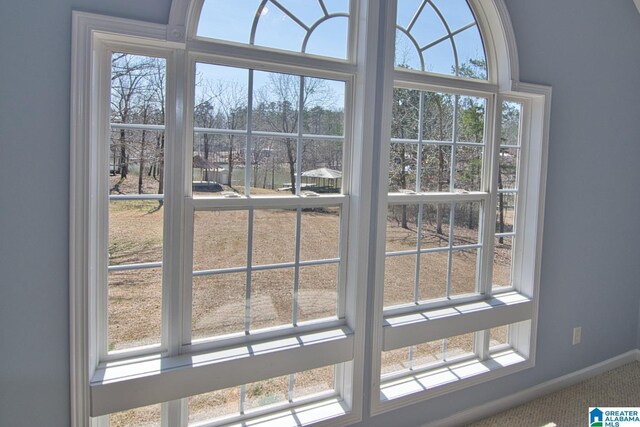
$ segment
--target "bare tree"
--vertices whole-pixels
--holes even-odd
[[[254,120],[261,121],[264,126],[275,132],[290,133],[297,133],[300,119],[306,109],[315,106],[325,106],[331,103],[334,97],[330,88],[324,80],[304,77],[302,88],[300,82],[301,77],[291,75],[270,73],[268,84],[257,91],[256,96],[258,103]],[[296,150],[297,142],[296,138],[286,137],[283,141],[286,160],[289,166],[289,172],[291,183],[291,191],[295,194],[296,182]]]

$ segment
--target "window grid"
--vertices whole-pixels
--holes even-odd
[[[474,27],[479,32],[478,25],[474,16],[473,21],[454,29],[450,26],[439,7],[431,0],[423,0],[418,7],[408,25],[404,26],[399,23],[396,24],[396,30],[405,35],[410,41],[412,45],[416,50],[419,56],[420,66],[419,70],[423,72],[428,72],[425,54],[431,49],[447,41],[451,44],[451,49],[454,60],[453,73],[456,77],[460,75],[461,67],[457,44],[456,45],[455,36]],[[438,19],[445,29],[446,33],[445,35],[425,44],[421,44],[413,33],[414,26],[427,6],[435,13]],[[477,78],[486,79],[486,55],[483,48],[482,57],[480,60],[485,63],[483,71],[485,75],[475,76],[464,76]],[[470,12],[473,9],[469,8]]]
[[[287,18],[291,21],[298,30],[304,33],[300,47],[299,52],[303,54],[307,53],[308,45],[310,39],[315,30],[324,23],[339,18],[346,18],[350,24],[350,13],[336,10],[330,11],[324,0],[317,0],[317,5],[321,14],[315,18],[315,20],[309,24],[302,18],[280,1],[276,0],[261,0],[254,12],[250,14],[254,17],[252,18],[248,34],[248,44],[252,46],[257,46],[274,47],[256,41],[257,30],[261,20],[270,13],[270,5],[281,12],[283,21]],[[226,34],[202,35],[203,33],[211,31],[210,29],[202,30],[198,28],[197,35],[203,37],[211,37],[216,40],[238,42],[244,43],[236,37],[228,38]],[[343,42],[346,54],[346,58],[342,58],[340,54],[335,57],[341,59],[346,59],[350,56],[348,39],[351,25],[347,26],[347,38]],[[350,2],[347,2],[347,11],[351,8]],[[274,46],[286,50],[293,50],[280,46]],[[205,0],[204,6],[201,10],[208,7]],[[248,13],[248,10],[241,10],[241,13]],[[209,0],[215,6],[215,1]],[[322,55],[332,57],[335,55]]]

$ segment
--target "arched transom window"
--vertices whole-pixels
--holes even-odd
[[[482,40],[474,14],[466,0],[399,0],[398,4],[396,28],[396,46],[395,63],[396,67],[456,76],[479,79],[487,79],[487,62]]]
[[[197,36],[233,42],[342,59],[348,59],[348,40],[350,0],[313,0],[309,1],[291,0],[245,0],[239,1],[217,0],[205,0],[200,13],[197,29]]]

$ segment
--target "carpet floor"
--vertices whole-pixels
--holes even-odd
[[[633,362],[594,377],[577,384],[526,403],[469,425],[467,427],[552,427],[577,426],[584,427],[589,426],[588,407],[640,407],[640,362]]]

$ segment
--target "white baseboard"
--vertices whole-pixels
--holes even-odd
[[[610,370],[634,361],[640,361],[640,349],[633,350],[591,366],[569,374],[556,378],[509,396],[474,407],[443,419],[426,424],[422,427],[454,427],[464,425],[496,414],[550,393],[557,391],[585,380]]]

